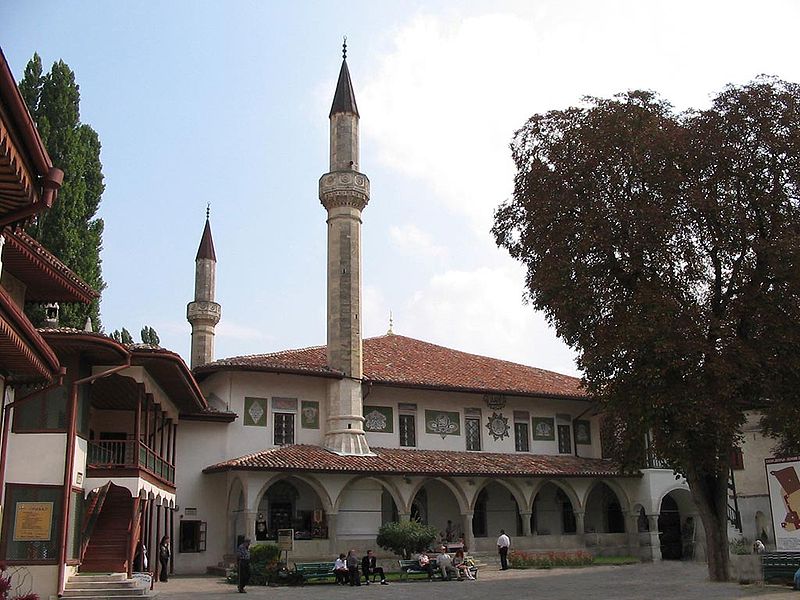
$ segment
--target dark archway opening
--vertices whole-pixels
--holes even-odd
[[[683,558],[681,528],[681,517],[677,502],[670,495],[666,495],[662,501],[658,522],[662,559],[667,560],[680,560]]]

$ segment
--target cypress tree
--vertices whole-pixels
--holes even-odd
[[[80,122],[80,95],[73,71],[61,60],[54,63],[49,73],[43,74],[41,58],[35,53],[27,66],[19,87],[54,165],[64,171],[65,177],[56,202],[50,210],[42,212],[27,228],[28,232],[97,291],[101,292],[106,287],[102,278],[100,252],[102,246],[103,220],[96,217],[104,187],[100,152],[101,146],[97,133],[88,125]],[[89,307],[79,304],[67,304],[60,308],[60,326],[82,328],[88,315],[97,330],[101,330],[98,298]],[[36,309],[29,312],[35,320]]]

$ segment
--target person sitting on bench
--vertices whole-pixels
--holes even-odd
[[[450,581],[454,576],[458,576],[457,570],[453,565],[452,557],[447,552],[445,546],[441,546],[439,554],[437,558],[437,564],[441,572],[443,581]]]
[[[388,585],[383,568],[379,566],[376,566],[376,557],[373,555],[372,550],[368,550],[362,561],[362,573],[365,578],[367,586],[370,582],[370,576],[372,575],[374,581],[374,575],[380,575],[382,585]]]
[[[434,573],[434,568],[427,554],[425,553],[419,553],[418,560],[419,570],[427,572],[429,581],[433,579]]]
[[[334,563],[334,572],[336,579],[336,584],[347,585],[349,577],[349,572],[345,560],[345,554],[341,553]]]

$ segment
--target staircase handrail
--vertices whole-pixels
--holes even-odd
[[[98,519],[112,482],[108,482],[97,490],[97,496],[95,501],[86,515],[82,535],[79,557],[82,561],[86,551],[95,526]]]

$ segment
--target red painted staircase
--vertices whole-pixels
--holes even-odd
[[[106,495],[90,537],[79,569],[80,572],[126,572],[130,530],[133,513],[133,500],[129,492],[123,488],[111,486]]]

